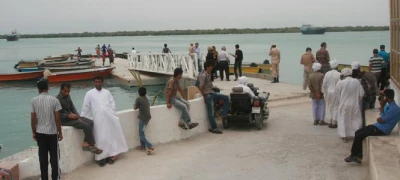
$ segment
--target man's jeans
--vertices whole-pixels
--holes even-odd
[[[212,130],[217,130],[217,126],[214,115],[214,102],[215,100],[219,101],[220,100],[224,100],[222,115],[223,116],[227,115],[229,111],[229,105],[230,105],[229,101],[229,97],[225,95],[218,93],[210,93],[205,95],[205,102],[208,115],[208,117],[210,124]]]
[[[178,109],[182,112],[180,119],[181,119],[188,125],[192,124],[191,123],[191,118],[189,113],[190,107],[190,103],[185,100],[179,97],[175,96],[176,97],[171,97],[170,101],[173,106]]]
[[[198,61],[198,72],[201,73],[202,72],[202,68],[201,59],[200,58],[196,61]]]
[[[146,127],[148,122],[144,122],[141,120],[139,120],[139,132],[141,147],[144,148],[146,147],[150,149],[154,146],[146,139],[144,131]]]

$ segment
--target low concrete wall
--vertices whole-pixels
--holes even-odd
[[[190,111],[191,117],[193,122],[198,122],[199,126],[191,130],[184,130],[177,126],[179,120],[181,115],[180,111],[175,108],[168,109],[165,105],[152,106],[151,108],[152,118],[146,129],[146,136],[151,143],[157,144],[180,140],[208,131],[208,121],[206,115],[206,111],[203,99],[198,99],[190,100],[191,107]],[[89,152],[82,151],[81,146],[84,136],[82,131],[69,127],[63,127],[63,134],[64,138],[60,143],[60,164],[62,173],[68,173],[85,164],[86,163],[94,161],[94,155]],[[40,174],[38,155],[37,148],[33,148],[7,158],[2,161],[18,162],[20,170],[19,174],[21,179],[26,179],[39,176]],[[120,120],[128,147],[132,149],[140,144],[138,132],[138,111],[130,110],[123,111],[119,111],[117,114]]]

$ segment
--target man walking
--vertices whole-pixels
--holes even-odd
[[[306,89],[308,86],[308,80],[309,76],[312,72],[312,66],[315,61],[315,59],[312,53],[312,49],[309,47],[306,48],[306,53],[302,55],[300,62],[304,67],[303,80],[303,90],[307,90]]]
[[[57,99],[53,97],[48,94],[48,84],[46,80],[42,80],[37,83],[37,87],[39,91],[39,96],[33,98],[31,102],[31,120],[32,138],[36,141],[39,148],[39,159],[41,175],[41,180],[48,180],[48,156],[50,153],[50,162],[52,170],[52,175],[51,173],[52,180],[56,180],[60,179],[60,175],[61,173],[59,165],[59,150],[58,141],[61,141],[63,139],[61,127],[60,117],[60,113],[61,107],[60,103]]]
[[[382,64],[381,77],[381,82],[382,82],[380,87],[377,87],[381,90],[382,90],[387,86],[389,85],[390,73],[390,59],[389,55],[385,50],[385,45],[380,45],[380,51],[378,53],[379,56],[383,58],[384,62],[383,66]]]
[[[381,113],[379,118],[377,118],[377,122],[373,125],[369,125],[360,129],[355,132],[355,137],[352,146],[351,151],[351,155],[344,160],[347,162],[352,162],[361,163],[363,158],[363,154],[362,143],[363,139],[370,136],[377,136],[390,135],[393,129],[399,121],[400,117],[400,109],[394,100],[395,92],[391,89],[387,89],[383,91],[385,97],[380,103],[381,106],[380,111]],[[385,110],[384,108],[386,103],[387,105]]]
[[[234,68],[235,80],[233,81],[237,81],[238,79],[238,74],[237,69],[239,72],[239,77],[243,76],[242,75],[242,65],[243,57],[243,53],[239,48],[239,44],[236,44],[235,46],[236,50],[235,55],[235,61]]]
[[[373,50],[373,55],[369,60],[369,71],[374,74],[375,78],[376,78],[377,82],[376,81],[378,88],[380,84],[380,77],[381,73],[382,65],[384,65],[384,61],[383,58],[378,55],[378,50],[376,49]]]
[[[226,47],[224,46],[223,45],[221,49],[222,51],[218,53],[217,59],[219,63],[220,71],[220,78],[222,82],[224,78],[224,73],[225,71],[226,80],[229,81],[230,81],[229,76],[229,69],[230,59],[227,53],[226,52]]]
[[[190,113],[189,115],[190,106],[189,102],[186,101],[187,97],[182,89],[179,84],[179,80],[182,78],[183,70],[180,68],[176,68],[174,71],[173,79],[172,77],[167,83],[165,89],[165,95],[167,104],[167,108],[169,108],[169,109],[173,106],[178,109],[182,112],[181,118],[184,122],[180,121],[178,125],[182,128],[186,130],[188,129],[192,129],[198,126],[198,123],[192,123],[191,120]],[[177,96],[177,92],[178,90],[184,99],[181,98]]]
[[[70,97],[71,84],[69,83],[62,83],[61,85],[60,92],[57,96],[62,108],[60,111],[61,123],[64,126],[71,126],[78,129],[82,129],[85,135],[84,141],[82,145],[82,149],[86,151],[89,151],[95,154],[101,154],[103,151],[95,146],[95,140],[93,134],[93,121],[84,117],[80,117]]]
[[[222,134],[222,131],[218,130],[214,115],[214,109],[213,105],[215,100],[223,100],[224,102],[222,114],[222,118],[223,120],[228,117],[229,105],[229,97],[225,95],[219,93],[215,93],[212,88],[211,76],[211,72],[214,65],[210,62],[206,62],[205,65],[205,69],[199,78],[199,88],[202,95],[204,99],[206,106],[208,117],[210,123],[211,129],[210,127],[209,131],[216,134]]]
[[[326,42],[323,42],[322,41],[320,50],[317,51],[316,56],[317,61],[322,65],[321,70],[322,73],[324,74],[330,70],[330,66],[329,63],[330,59],[329,52],[326,50],[327,46]]]
[[[322,92],[321,92],[324,76],[324,74],[320,72],[321,66],[322,65],[318,63],[314,63],[312,67],[314,72],[310,75],[308,84],[309,84],[310,93],[310,97],[312,98],[313,113],[314,121],[314,125],[327,125],[324,121],[325,113],[325,105],[324,96]]]
[[[337,68],[339,63],[335,60],[334,60],[330,62],[330,66],[332,69],[325,74],[322,86],[322,92],[325,96],[326,106],[326,113],[329,126],[329,128],[337,128],[337,108],[338,110],[337,104],[337,100],[335,96],[335,89],[337,84],[340,80],[340,75],[341,75]]]
[[[280,60],[281,58],[279,49],[278,48],[277,49],[275,44],[273,44],[270,49],[269,56],[271,56],[272,66],[272,75],[274,78],[274,80],[270,83],[279,83],[279,68]]]
[[[114,163],[118,154],[129,151],[128,149],[122,129],[119,119],[116,114],[116,111],[114,99],[111,93],[107,89],[102,88],[103,82],[103,78],[99,76],[94,78],[94,82],[95,88],[87,92],[85,96],[82,108],[81,116],[86,118],[93,119],[94,123],[94,136],[97,143],[97,147],[103,150],[102,154],[95,155],[95,160],[98,161],[100,166],[104,166],[107,162],[111,164]]]
[[[360,83],[357,79],[352,78],[352,70],[349,68],[345,68],[340,72],[343,76],[343,80],[338,82],[335,93],[336,93],[336,97],[338,101],[338,115],[337,119],[338,123],[338,133],[342,139],[344,143],[347,143],[347,137],[354,137],[355,132],[362,127],[362,121],[361,108],[360,104],[364,95],[364,91]]]

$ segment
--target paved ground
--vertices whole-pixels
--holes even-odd
[[[86,179],[106,180],[111,179],[133,179],[138,180],[159,179],[184,180],[193,179],[197,180],[212,179],[280,179],[313,180],[325,179],[330,180],[340,180],[355,179],[359,180],[368,179],[368,162],[364,162],[362,165],[348,164],[343,161],[344,157],[348,155],[351,143],[343,144],[335,131],[325,126],[312,126],[311,105],[308,97],[292,100],[271,102],[271,115],[266,127],[260,131],[256,130],[254,126],[236,127],[224,131],[224,135],[216,135],[208,133],[189,139],[167,144],[156,146],[157,150],[154,155],[148,157],[145,153],[134,150],[124,154],[114,165],[107,165],[102,168],[93,163],[87,165],[70,174],[64,175],[63,179],[71,180]]]

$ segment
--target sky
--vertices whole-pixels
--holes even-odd
[[[0,0],[0,34],[10,33],[13,29],[17,29],[20,34],[64,33],[83,32],[106,32],[121,31],[154,30],[197,29],[236,28],[265,28],[298,27],[304,24],[313,24],[317,26],[363,26],[367,25],[378,26],[384,26],[389,25],[389,0],[258,0],[201,0],[197,1],[191,0]]]

